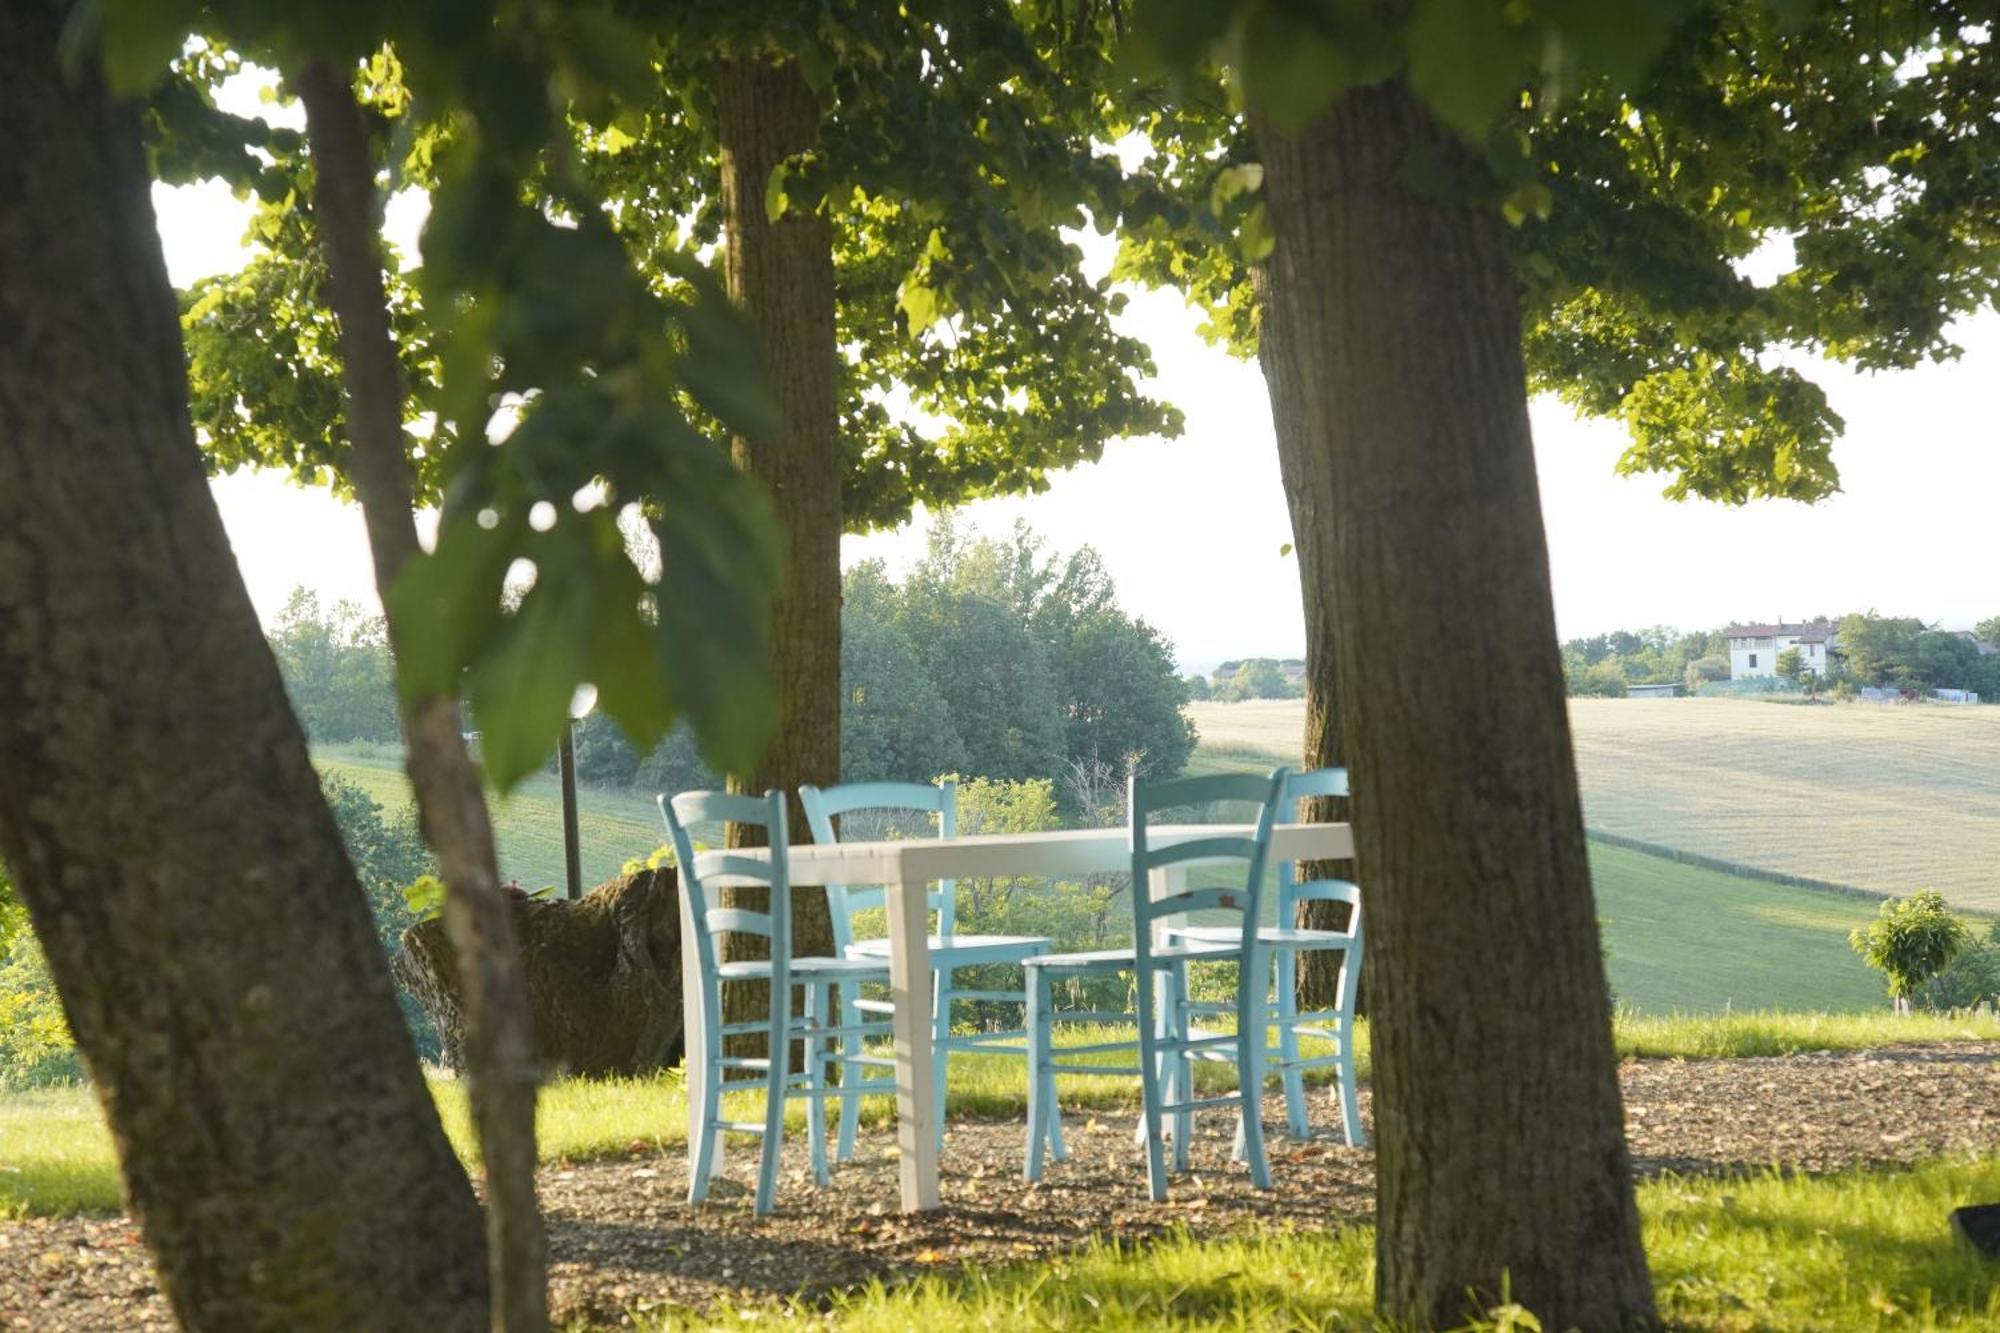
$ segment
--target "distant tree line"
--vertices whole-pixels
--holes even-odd
[[[1259,658],[1223,661],[1208,676],[1192,675],[1185,680],[1190,699],[1228,702],[1263,699],[1302,698],[1305,692],[1303,659]]]
[[[1773,662],[1777,676],[1811,692],[1825,687],[1844,694],[1865,686],[1923,691],[1948,689],[1976,691],[1985,702],[2000,702],[2000,636],[2000,616],[1984,619],[1969,633],[1943,630],[1917,619],[1882,616],[1871,611],[1840,618],[1826,665],[1819,673],[1811,672],[1797,648],[1781,651]],[[1621,697],[1630,685],[1678,683],[1694,694],[1710,683],[1730,680],[1729,638],[1723,629],[1685,633],[1665,625],[1567,640],[1562,646],[1563,669],[1571,695]]]

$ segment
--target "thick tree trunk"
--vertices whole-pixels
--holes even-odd
[[[1331,410],[1327,380],[1316,365],[1279,352],[1286,339],[1301,336],[1284,326],[1296,310],[1272,299],[1269,267],[1260,266],[1251,273],[1260,314],[1258,357],[1266,380],[1300,575],[1306,636],[1305,721],[1301,758],[1305,771],[1345,764],[1339,713],[1339,677],[1332,598],[1334,549],[1330,484],[1315,450]],[[1329,1009],[1337,1003],[1344,955],[1330,951],[1305,951],[1298,959],[1297,996],[1304,1010]],[[1348,908],[1332,901],[1310,900],[1297,904],[1295,925],[1305,929],[1343,930],[1348,924]],[[1354,866],[1345,862],[1314,862],[1299,866],[1300,879],[1355,878]],[[1347,801],[1316,797],[1307,803],[1307,820],[1348,819]]]
[[[471,1104],[485,1170],[492,1328],[518,1333],[546,1329],[546,1242],[535,1196],[535,1109],[538,1075],[509,903],[500,885],[494,842],[480,774],[463,742],[457,701],[442,696],[403,701],[408,768],[422,827],[445,884],[444,925],[461,966],[466,1004],[466,1061]],[[414,520],[414,484],[402,434],[402,386],[389,326],[373,207],[374,165],[367,130],[347,77],[315,65],[298,78],[315,163],[314,218],[329,270],[329,299],[339,324],[350,457],[347,472],[362,505],[383,602],[400,569],[421,551]],[[390,608],[386,622],[393,650],[408,630]]]
[[[1629,1329],[1656,1325],[1624,1140],[1607,999],[1564,702],[1526,401],[1518,318],[1498,215],[1475,200],[1481,169],[1468,152],[1438,129],[1399,82],[1350,93],[1301,135],[1258,134],[1278,243],[1269,274],[1280,381],[1311,382],[1324,414],[1307,455],[1325,483],[1312,524],[1330,534],[1329,588],[1316,561],[1303,563],[1310,596],[1333,609],[1345,746],[1356,775],[1357,854],[1367,874],[1378,1156],[1378,1303],[1384,1316],[1428,1327],[1462,1323],[1471,1292],[1496,1294],[1503,1278],[1548,1328]],[[1460,199],[1412,185],[1404,171],[1416,155],[1457,183]]]
[[[840,781],[840,559],[842,458],[839,432],[834,280],[830,229],[812,207],[791,206],[774,222],[768,216],[765,192],[774,167],[818,142],[821,108],[795,63],[746,57],[716,65],[714,79],[727,236],[727,288],[756,330],[783,425],[772,439],[736,439],[736,460],[769,489],[786,545],[784,576],[776,603],[773,639],[779,692],[778,737],[756,772],[731,776],[731,789],[758,793],[773,786],[788,793],[793,841],[811,841],[795,792],[802,783],[830,785]],[[823,889],[794,891],[793,936],[797,954],[829,954],[833,939]],[[755,831],[731,828],[731,846]],[[747,994],[743,1001],[761,1011],[762,1001]]]
[[[193,1329],[481,1328],[486,1304],[478,1209],[441,1130],[390,987],[382,952],[207,487],[189,419],[176,309],[155,228],[135,114],[111,103],[94,73],[63,78],[56,43],[64,8],[41,0],[0,1],[0,339],[0,850],[18,881],[118,1148],[127,1192],[179,1321]]]

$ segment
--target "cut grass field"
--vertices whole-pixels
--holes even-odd
[[[1887,889],[1942,884],[1948,863],[1962,886],[1990,872],[1991,854],[1978,849],[1983,817],[2000,830],[2000,709],[1793,707],[1732,700],[1585,700],[1571,704],[1585,804],[1592,827],[1705,856],[1842,883],[1859,882],[1837,850],[1902,847],[1923,871]],[[1851,952],[1847,933],[1877,913],[1871,900],[1726,873],[1594,842],[1590,854],[1614,989],[1621,1003],[1649,1013],[1760,1008],[1856,1011],[1885,1003],[1882,981]],[[1303,704],[1292,700],[1193,706],[1202,739],[1193,767],[1199,771],[1248,770],[1296,760]],[[1820,805],[1775,794],[1749,756],[1792,755],[1790,737],[1800,737],[1813,759],[1783,767],[1807,784],[1823,773],[1830,793]],[[1953,780],[1963,789],[1935,813],[1919,815],[1918,808]],[[1956,901],[1975,910],[2000,898],[1963,891]],[[1879,792],[1859,791],[1860,774],[1876,772]],[[1819,750],[1853,749],[1838,761]],[[1979,761],[1990,771],[1968,776]],[[1985,816],[1967,815],[1984,801]]]
[[[1747,866],[1897,895],[1934,887],[1960,908],[2000,910],[2000,707],[1856,705],[1787,706],[1748,699],[1578,700],[1569,706],[1587,822],[1595,829]],[[1192,706],[1207,763],[1297,762],[1304,705],[1294,700]]]
[[[1785,1055],[1805,1051],[1844,1051],[1907,1043],[2000,1040],[2000,1017],[1985,1015],[1894,1015],[1885,1011],[1863,1015],[1776,1013],[1656,1017],[1620,1013],[1613,1028],[1621,1056],[1687,1059]],[[93,1093],[79,1085],[0,1094],[0,1218],[115,1211],[120,1203],[112,1144]],[[560,1080],[541,1089],[538,1114],[538,1147],[544,1162],[581,1161],[685,1143],[686,1106],[681,1075],[675,1070],[652,1079]],[[955,1060],[948,1102],[951,1115],[1020,1120],[1026,1109],[1025,1068],[1015,1056],[991,1055]],[[1069,1110],[1132,1111],[1137,1105],[1137,1082],[1127,1076],[1064,1079],[1063,1104]],[[440,1077],[431,1084],[448,1137],[468,1165],[477,1160],[464,1086]],[[894,1111],[887,1096],[864,1101],[864,1124],[887,1125]],[[1059,1042],[1111,1039],[1105,1029],[1059,1030]],[[1359,1027],[1357,1055],[1362,1080],[1370,1076],[1366,1020]],[[730,1114],[751,1119],[758,1094],[745,1093]],[[1203,1065],[1197,1076],[1226,1086],[1228,1071]],[[804,1111],[791,1107],[790,1134],[804,1131]],[[1113,1064],[1121,1057],[1111,1052],[1093,1059]]]
[[[524,781],[508,798],[492,803],[501,874],[531,890],[564,883],[559,783],[553,774],[540,773]],[[616,876],[627,860],[648,855],[667,840],[660,816],[650,794],[584,785],[579,788],[579,831],[583,877],[587,888]],[[355,784],[391,814],[410,806],[410,791],[399,751],[389,747],[315,746],[313,759],[319,768]]]

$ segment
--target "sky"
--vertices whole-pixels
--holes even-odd
[[[1616,423],[1579,420],[1552,399],[1531,406],[1559,632],[1565,638],[1663,623],[1689,629],[1871,609],[1960,629],[2000,612],[1993,514],[2000,484],[2000,316],[1987,311],[1954,330],[1965,356],[1955,362],[1872,376],[1813,361],[1794,362],[1821,385],[1848,428],[1834,450],[1843,492],[1814,506],[1770,500],[1737,507],[1662,499],[1663,477],[1615,475],[1625,433]],[[1025,518],[1056,552],[1094,545],[1117,583],[1121,604],[1165,633],[1186,670],[1205,670],[1226,657],[1303,654],[1297,563],[1282,551],[1290,538],[1265,387],[1257,369],[1205,344],[1177,294],[1135,292],[1119,324],[1151,346],[1158,372],[1150,388],[1186,414],[1181,439],[1113,442],[1100,461],[1059,474],[1043,494],[978,502],[959,510],[960,524],[999,537]],[[255,605],[268,622],[295,586],[307,585],[326,598],[376,602],[360,511],[269,473],[218,478],[214,491]],[[154,190],[170,274],[177,285],[242,264],[245,209],[219,184]],[[910,526],[846,540],[844,561],[881,558],[900,570],[922,553],[930,517],[921,513]],[[391,208],[390,233],[412,241],[422,208],[408,199]]]

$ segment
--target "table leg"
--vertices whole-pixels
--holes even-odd
[[[891,944],[890,957],[898,1114],[899,1165],[902,1209],[907,1212],[935,1209],[939,1204],[937,1121],[944,1109],[935,1104],[931,959],[928,948],[929,914],[927,883],[895,883],[886,887]]]
[[[684,1086],[687,1102],[687,1141],[689,1168],[692,1174],[701,1140],[700,1120],[707,1069],[704,1025],[698,1020],[702,1003],[700,961],[690,903],[686,893],[679,896],[684,1045]],[[710,1169],[715,1177],[723,1175],[726,1164],[726,1151],[722,1135],[716,1135]]]

